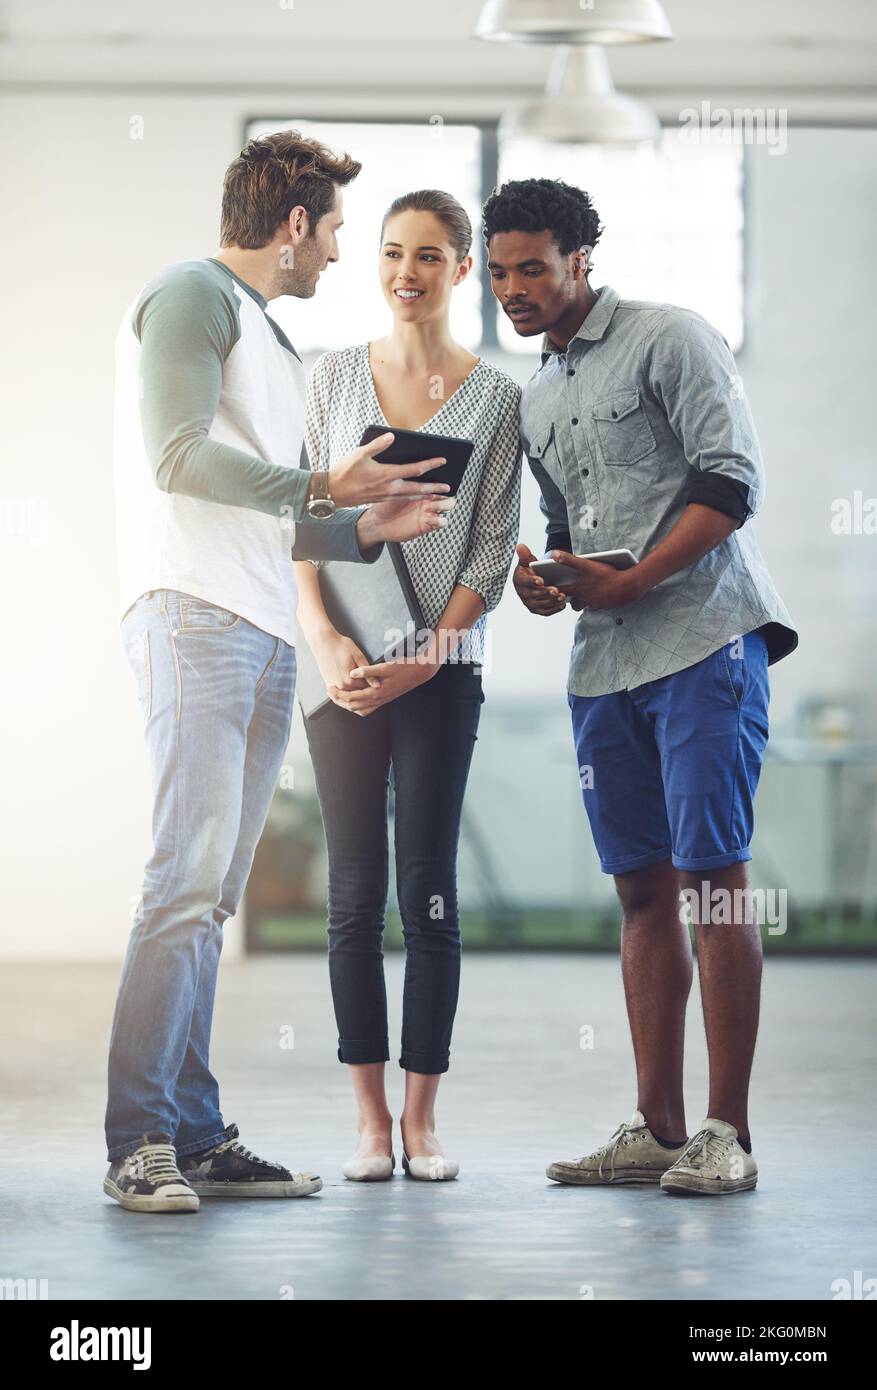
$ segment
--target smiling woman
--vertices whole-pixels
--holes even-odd
[[[394,1173],[392,1127],[384,1085],[384,1066],[390,1055],[382,944],[388,886],[388,786],[391,775],[395,790],[396,879],[406,950],[400,1065],[406,1073],[406,1104],[402,1115],[403,1165],[413,1178],[456,1178],[458,1165],[444,1155],[435,1133],[434,1103],[440,1077],[447,1071],[459,987],[461,936],[457,898],[456,861],[465,790],[480,721],[487,612],[498,604],[514,554],[520,491],[519,387],[505,372],[470,353],[449,331],[450,307],[469,279],[473,227],[466,210],[448,190],[428,188],[399,192],[383,213],[374,239],[379,283],[393,320],[389,335],[321,354],[309,378],[306,444],[316,474],[332,468],[342,441],[385,419],[392,429],[432,430],[466,442],[472,451],[445,528],[423,548],[402,537],[401,555],[424,623],[436,638],[428,655],[371,663],[348,626],[329,611],[320,573],[307,561],[297,562],[299,647],[308,646],[330,700],[305,716],[305,727],[326,834],[329,866],[328,925],[330,980],[338,1030],[338,1060],[348,1065],[357,1101],[358,1148],[341,1170],[350,1181],[384,1181]],[[381,613],[378,591],[359,585],[360,615]]]

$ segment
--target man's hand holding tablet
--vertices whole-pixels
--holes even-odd
[[[400,428],[393,431],[389,446],[382,443],[387,437],[380,425],[372,425],[365,428],[360,441],[361,448],[375,442],[382,446],[375,456],[377,461],[403,473],[416,463],[442,456],[446,464],[436,471],[433,479],[437,491],[449,491],[451,496],[456,494],[475,447],[474,441],[458,437],[438,435]]]
[[[519,597],[529,611],[542,616],[548,616],[564,610],[567,604],[576,611],[586,608],[607,609],[621,607],[639,598],[644,591],[636,574],[638,563],[630,550],[598,552],[589,557],[576,556],[560,550],[552,550],[550,558],[540,561],[524,543],[517,546],[518,564],[513,574],[513,585]]]
[[[630,552],[604,552],[605,558],[576,556],[560,550],[552,550],[550,559],[576,573],[574,578],[556,585],[565,595],[570,607],[578,612],[585,608],[600,610],[619,608],[637,600],[644,593],[637,573],[638,565],[636,559]],[[625,568],[615,568],[620,562]]]
[[[365,505],[388,499],[409,498],[421,498],[449,493],[450,489],[447,483],[415,480],[422,478],[446,463],[446,457],[433,457],[422,461],[396,465],[393,469],[375,461],[375,456],[388,448],[394,438],[394,433],[390,431],[351,451],[329,472],[328,494],[338,507]]]

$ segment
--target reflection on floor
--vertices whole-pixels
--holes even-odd
[[[312,1198],[283,1202],[204,1202],[198,1215],[156,1218],[125,1213],[101,1193],[105,1052],[117,966],[5,966],[0,984],[0,1054],[3,1072],[0,1278],[48,1279],[49,1298],[321,1300],[829,1299],[833,1281],[877,1274],[869,1191],[874,1108],[868,1101],[875,1065],[872,1007],[877,967],[873,961],[773,960],[766,970],[762,1033],[756,1058],[752,1127],[761,1180],[754,1192],[727,1199],[675,1199],[651,1189],[584,1190],[550,1185],[543,1175],[547,1162],[595,1148],[634,1108],[630,1049],[615,956],[471,956],[465,964],[452,1067],[441,1085],[440,1135],[462,1169],[457,1182],[428,1184],[402,1178],[374,1186],[345,1182],[338,1170],[353,1147],[353,1119],[344,1068],[337,1062],[325,959],[321,954],[227,964],[220,983],[213,1065],[223,1084],[224,1111],[256,1153],[323,1174],[324,1190]],[[696,987],[690,1004],[687,1085],[689,1133],[705,1113],[705,1056]],[[402,1078],[398,1062],[402,961],[387,960],[393,1062],[388,1067],[391,1106],[398,1115]],[[580,1047],[584,1027],[593,1027],[594,1047]]]

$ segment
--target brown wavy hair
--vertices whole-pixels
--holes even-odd
[[[259,249],[269,244],[281,223],[286,221],[292,208],[301,204],[308,213],[312,228],[335,205],[335,185],[347,186],[360,172],[363,166],[348,154],[336,155],[318,140],[306,138],[297,129],[288,129],[250,140],[225,172],[222,197],[220,241],[221,247],[236,246],[246,249]]]

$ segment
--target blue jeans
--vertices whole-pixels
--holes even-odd
[[[148,1130],[168,1134],[180,1155],[196,1152],[228,1137],[219,1104],[219,1088],[207,1061],[223,925],[239,906],[289,739],[296,667],[294,648],[233,613],[186,594],[161,589],[144,594],[123,617],[121,633],[126,654],[136,678],[145,727],[153,790],[153,843],[121,977],[111,1035],[106,1136],[109,1160],[135,1150]]]

